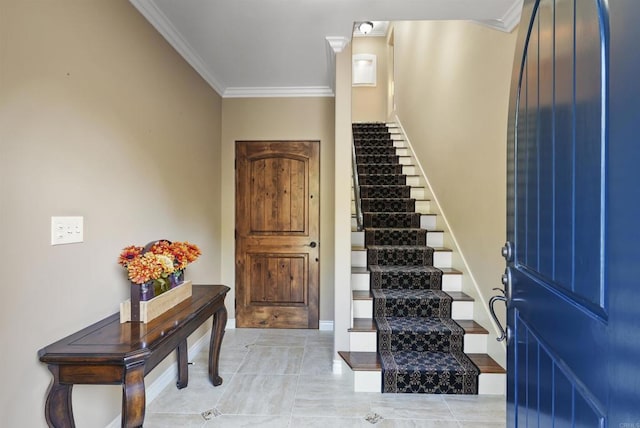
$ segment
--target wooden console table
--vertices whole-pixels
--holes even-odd
[[[120,323],[118,312],[38,351],[40,361],[46,363],[53,376],[45,406],[45,416],[50,427],[61,428],[75,427],[72,408],[71,394],[73,384],[123,384],[122,417],[122,427],[142,427],[145,415],[145,392],[144,377],[172,351],[177,350],[178,377],[177,388],[185,388],[188,382],[187,337],[213,315],[213,327],[211,335],[209,353],[209,377],[214,386],[220,385],[223,380],[218,374],[219,353],[227,318],[224,299],[230,288],[220,285],[194,285],[192,296],[149,323]]]

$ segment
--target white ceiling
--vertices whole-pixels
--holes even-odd
[[[504,31],[511,31],[518,23],[522,0],[129,0],[217,92],[226,97],[251,96],[332,96],[333,62],[334,50],[351,39],[354,21],[440,20],[460,19],[477,21]]]

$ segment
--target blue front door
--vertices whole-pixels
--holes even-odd
[[[511,95],[508,170],[508,236],[506,284],[508,303],[508,427],[589,427],[640,428],[640,190],[640,0],[525,0],[519,33]]]

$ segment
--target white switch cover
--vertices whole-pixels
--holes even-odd
[[[83,216],[66,216],[68,217],[51,216],[51,245],[55,245],[77,243],[83,242]]]

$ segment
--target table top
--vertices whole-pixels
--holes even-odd
[[[201,318],[211,316],[214,310],[224,303],[224,297],[230,288],[222,285],[193,285],[192,296],[164,313],[149,323],[133,322],[120,323],[119,312],[110,316],[41,349],[38,354],[41,361],[49,364],[100,363],[121,363],[126,360],[135,359],[144,359],[174,337],[176,332],[198,320],[197,326],[206,320]]]

